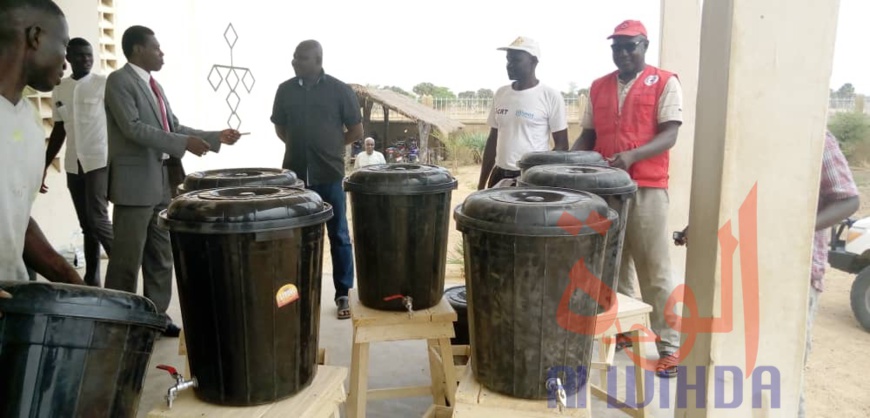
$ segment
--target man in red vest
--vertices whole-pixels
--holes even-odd
[[[680,334],[665,323],[664,311],[668,298],[679,283],[672,274],[669,253],[670,237],[667,230],[669,150],[675,143],[682,120],[682,91],[676,75],[645,63],[645,54],[649,46],[646,29],[641,22],[629,20],[618,25],[610,37],[616,71],[594,81],[590,89],[589,100],[582,124],[583,131],[571,149],[597,151],[609,161],[610,165],[626,170],[638,186],[637,195],[628,214],[618,288],[618,292],[636,297],[630,275],[632,261],[636,270],[642,298],[654,308],[651,318],[653,331],[657,334],[657,345],[660,355],[656,371],[660,377],[674,377],[677,371]],[[621,346],[631,345],[623,335],[617,342]]]

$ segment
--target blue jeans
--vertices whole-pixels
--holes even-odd
[[[308,186],[309,189],[319,194],[325,202],[333,206],[333,216],[327,223],[327,230],[331,248],[330,249],[333,266],[333,278],[335,289],[335,299],[348,296],[349,289],[353,287],[354,272],[352,247],[349,235],[346,211],[346,194],[342,187],[342,181]]]

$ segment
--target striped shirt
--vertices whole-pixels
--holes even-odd
[[[848,163],[841,151],[834,135],[827,131],[823,154],[818,205],[818,209],[839,200],[858,196],[858,191],[853,179]],[[830,227],[815,232],[813,248],[813,254],[811,276],[811,285],[821,293],[824,289],[824,275],[828,257],[830,238]]]

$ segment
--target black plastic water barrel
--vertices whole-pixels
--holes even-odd
[[[608,166],[603,157],[598,152],[592,151],[551,151],[532,152],[524,154],[517,164],[522,173],[530,168],[541,165],[559,164],[563,165],[584,164],[599,165]]]
[[[291,396],[308,386],[316,374],[322,271],[324,223],[332,217],[332,208],[311,190],[283,187],[237,187],[198,191],[179,196],[160,215],[160,225],[170,230],[190,368],[199,383],[194,393],[203,401],[223,405],[244,406],[270,403]]]
[[[608,205],[619,214],[618,227],[617,231],[609,236],[607,248],[607,258],[603,275],[601,279],[605,287],[601,289],[600,312],[609,310],[615,300],[618,283],[626,225],[630,204],[637,191],[637,186],[626,171],[608,166],[592,166],[548,165],[533,167],[524,173],[518,182],[523,185],[556,187],[589,192],[604,198]]]
[[[165,316],[157,312],[152,302],[146,298],[129,293],[90,287],[39,282],[1,281],[0,287],[13,295],[13,299],[0,299],[0,370],[0,418],[108,417],[131,418],[136,416],[146,373],[154,342],[167,323]]]
[[[267,168],[230,168],[195,172],[186,176],[184,183],[178,186],[178,192],[181,194],[192,191],[229,187],[252,186],[270,186],[305,187],[304,181],[300,180],[293,171],[285,169]]]
[[[362,304],[373,309],[388,310],[406,310],[405,302],[409,302],[413,310],[425,309],[437,305],[441,300],[444,288],[451,195],[459,183],[447,170],[438,166],[418,164],[392,164],[367,166],[356,171],[344,181],[344,189],[350,193],[359,297]]]
[[[589,193],[561,189],[514,187],[473,192],[455,211],[456,227],[463,233],[471,344],[474,376],[486,388],[509,396],[530,399],[545,399],[548,395],[547,381],[564,368],[590,370],[599,286],[590,286],[589,275],[600,276],[603,269],[606,237],[616,223],[617,215],[601,198]],[[569,396],[577,394],[586,380],[585,374],[580,380],[562,379]]]
[[[468,320],[468,315],[466,291],[466,286],[455,286],[444,291],[444,296],[453,308],[457,315],[457,320],[453,324],[455,336],[451,339],[451,345],[466,345],[470,344]]]

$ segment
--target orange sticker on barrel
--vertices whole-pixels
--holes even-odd
[[[299,293],[295,285],[289,284],[284,286],[279,289],[276,295],[276,303],[279,309],[280,308],[289,304],[299,299]]]

